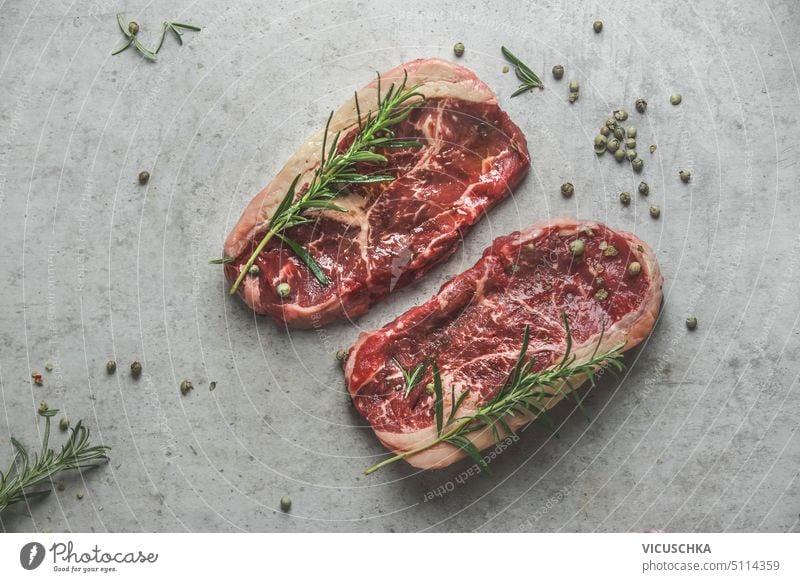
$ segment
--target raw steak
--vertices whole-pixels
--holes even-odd
[[[427,99],[405,122],[393,128],[399,138],[417,139],[424,147],[381,150],[390,160],[379,168],[380,173],[394,175],[395,181],[352,187],[335,201],[349,212],[323,211],[313,223],[292,228],[289,234],[316,258],[331,283],[322,286],[304,264],[275,238],[255,261],[261,273],[247,276],[238,292],[252,309],[294,327],[317,327],[335,319],[357,317],[393,290],[414,281],[454,252],[465,232],[494,204],[508,195],[527,173],[530,163],[523,133],[498,106],[491,89],[467,69],[439,59],[413,60],[380,76],[384,93],[391,83],[400,84],[406,71],[409,86],[418,84]],[[300,173],[299,191],[307,184],[319,161],[324,129],[309,139],[290,159],[274,180],[252,200],[225,243],[225,255],[236,259],[224,268],[228,279],[232,283],[264,234],[266,223],[296,176]],[[347,146],[357,130],[355,100],[349,100],[334,114],[328,135],[342,130],[341,149]],[[376,100],[376,81],[358,92],[363,114]],[[291,286],[291,296],[281,301],[275,288],[284,281]]]
[[[496,239],[474,266],[443,285],[436,296],[409,311],[379,330],[361,334],[348,356],[345,366],[346,382],[356,408],[368,420],[381,443],[396,453],[408,451],[435,440],[434,397],[425,390],[431,379],[431,370],[404,398],[404,380],[395,359],[407,371],[431,355],[441,368],[445,416],[452,409],[451,386],[457,399],[464,390],[471,391],[459,409],[459,416],[467,416],[493,396],[503,383],[520,353],[525,324],[530,324],[530,342],[527,354],[536,358],[535,371],[557,364],[566,349],[562,312],[571,324],[573,351],[579,362],[590,358],[606,325],[599,354],[625,341],[625,351],[640,343],[650,332],[660,309],[663,281],[655,258],[648,246],[632,234],[615,231],[595,222],[559,219]],[[448,444],[441,444],[405,459],[418,468],[442,468],[464,457],[462,451]],[[469,435],[480,450],[492,444],[492,434],[486,430]],[[568,244],[577,239],[584,241],[585,252],[575,257]],[[518,415],[508,421],[514,429],[532,420]],[[634,261],[642,265],[639,275],[631,275],[627,268]],[[548,408],[557,402],[558,397],[548,401]]]

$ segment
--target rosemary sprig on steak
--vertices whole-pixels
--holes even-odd
[[[297,225],[313,222],[314,218],[306,213],[310,210],[329,210],[344,212],[348,210],[331,201],[347,190],[347,185],[393,181],[394,177],[390,175],[360,173],[357,167],[359,163],[383,164],[389,160],[383,155],[376,152],[374,148],[417,148],[423,146],[419,141],[397,139],[391,128],[405,120],[415,108],[425,101],[424,95],[417,91],[418,85],[407,87],[407,73],[400,85],[391,84],[385,94],[381,95],[380,75],[378,75],[377,96],[377,111],[369,110],[364,117],[356,93],[355,102],[357,114],[358,132],[350,146],[343,151],[337,151],[341,132],[337,132],[328,146],[328,131],[333,115],[333,111],[327,121],[323,138],[321,160],[307,188],[297,196],[297,186],[302,174],[297,175],[267,225],[267,231],[241,270],[230,291],[234,295],[258,256],[273,237],[277,237],[305,263],[321,284],[327,285],[329,280],[313,257],[301,246],[284,233]]]
[[[572,340],[568,319],[564,313],[563,318],[566,335],[566,348],[562,359],[553,367],[536,372],[532,371],[535,363],[534,357],[526,354],[529,342],[529,326],[525,326],[522,345],[517,361],[499,390],[490,400],[473,412],[464,415],[458,414],[470,390],[464,390],[457,398],[451,386],[451,411],[445,419],[442,381],[437,361],[432,363],[435,419],[438,437],[416,448],[393,456],[365,470],[364,474],[370,474],[389,464],[426,450],[441,443],[447,443],[460,449],[475,461],[480,468],[491,473],[479,450],[467,436],[472,433],[489,429],[497,442],[503,439],[503,433],[510,435],[515,433],[508,422],[515,416],[528,417],[532,420],[540,417],[551,423],[546,411],[549,400],[558,396],[567,396],[561,391],[563,383],[580,407],[580,400],[571,381],[588,379],[593,387],[596,382],[598,369],[609,366],[619,371],[624,370],[621,351],[625,344],[620,344],[602,353],[597,353],[604,337],[602,331],[592,356],[584,362],[577,364],[577,357],[572,352]]]
[[[501,50],[504,57],[515,66],[515,74],[521,83],[519,87],[511,96],[512,98],[532,89],[545,87],[539,77],[524,63],[509,51],[506,47],[502,46]]]
[[[31,458],[22,445],[15,439],[10,439],[16,453],[6,473],[0,472],[0,513],[11,504],[46,496],[50,493],[49,489],[30,491],[40,485],[51,482],[52,477],[57,473],[68,470],[82,470],[96,467],[101,462],[108,460],[107,453],[111,448],[103,445],[89,446],[89,430],[79,421],[72,429],[69,437],[59,453],[49,448],[50,418],[60,411],[53,409],[40,412],[46,418],[41,450]]]

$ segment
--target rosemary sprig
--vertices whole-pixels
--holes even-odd
[[[15,454],[6,473],[0,472],[0,512],[10,505],[23,501],[44,497],[50,493],[50,489],[30,491],[30,489],[49,481],[57,473],[69,470],[82,470],[96,467],[100,462],[108,460],[107,453],[111,448],[103,445],[89,446],[89,431],[79,420],[71,430],[71,434],[59,453],[49,448],[50,420],[59,411],[53,408],[39,413],[46,418],[41,450],[31,458],[23,446],[15,438],[11,439]]]
[[[235,294],[241,283],[258,256],[273,237],[279,238],[306,264],[320,283],[326,286],[330,282],[313,257],[294,241],[285,235],[285,231],[299,225],[312,222],[312,218],[305,213],[310,210],[328,210],[347,212],[345,208],[332,202],[350,184],[361,184],[393,181],[394,177],[390,175],[372,175],[362,174],[357,171],[356,164],[361,163],[383,164],[389,159],[373,150],[377,148],[419,148],[423,145],[415,140],[397,139],[391,128],[405,120],[415,108],[425,101],[424,95],[417,91],[418,85],[407,87],[407,72],[400,85],[391,84],[385,94],[381,95],[381,80],[378,74],[376,111],[369,110],[366,115],[362,115],[357,93],[355,99],[359,131],[350,146],[341,152],[337,152],[341,131],[336,133],[328,145],[328,133],[333,113],[329,117],[324,131],[320,163],[306,188],[296,199],[301,173],[295,177],[284,197],[267,224],[267,231],[241,270],[230,290],[231,295]]]
[[[400,370],[403,376],[405,385],[404,392],[404,398],[407,398],[410,393],[413,389],[421,380],[425,374],[430,363],[430,362],[427,358],[415,366],[409,371],[405,370],[398,360],[393,359],[394,363]]]
[[[201,28],[193,25],[176,22],[165,21],[163,24],[162,34],[158,45],[154,52],[158,53],[161,49],[168,31],[171,31],[174,35],[179,45],[183,45],[182,38],[182,34],[179,29],[194,31],[200,31]]]
[[[603,331],[592,355],[587,361],[580,363],[572,352],[572,337],[566,314],[562,314],[566,335],[566,348],[562,359],[553,367],[537,372],[532,371],[535,361],[533,356],[527,357],[529,341],[529,326],[525,326],[522,345],[517,361],[499,390],[490,400],[473,413],[461,416],[459,411],[470,390],[464,390],[457,398],[451,386],[451,411],[445,419],[443,388],[438,364],[433,362],[434,408],[437,437],[431,441],[409,451],[395,455],[365,470],[364,474],[370,474],[389,464],[426,450],[441,443],[447,443],[460,449],[475,461],[479,468],[491,473],[479,450],[468,437],[470,433],[490,429],[495,440],[499,442],[502,438],[501,430],[509,435],[515,434],[508,421],[515,416],[530,416],[532,420],[540,417],[552,424],[546,412],[548,401],[558,396],[566,396],[561,390],[561,384],[565,384],[579,406],[581,402],[571,381],[577,377],[584,376],[595,386],[597,368],[609,366],[619,371],[624,370],[621,351],[624,343],[598,354],[604,335]]]
[[[539,77],[525,64],[509,51],[506,47],[502,46],[501,50],[504,57],[515,66],[515,74],[521,83],[519,87],[511,96],[512,98],[532,89],[537,88],[543,88],[544,86]]]
[[[156,57],[155,53],[146,47],[138,40],[137,36],[139,28],[139,25],[134,22],[129,23],[127,28],[122,18],[122,14],[116,14],[119,27],[124,36],[128,39],[127,43],[112,53],[112,56],[121,53],[132,45],[147,59],[155,61]]]

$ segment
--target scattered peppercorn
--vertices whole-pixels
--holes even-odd
[[[434,395],[435,393],[435,387],[434,383],[430,383],[426,384],[425,389],[426,393],[430,395]]]
[[[620,143],[618,139],[617,138],[613,138],[609,140],[608,141],[606,145],[606,146],[609,152],[614,153],[618,151],[620,147]]]
[[[113,360],[109,360],[106,365],[106,370],[109,375],[114,374],[116,370],[117,366],[116,362]]]
[[[45,370],[48,372],[52,372],[54,368],[53,364],[48,362],[45,366]]]
[[[43,384],[43,378],[42,376],[39,372],[36,371],[32,372],[31,377],[34,383],[38,386],[42,386]]]
[[[677,94],[673,94],[670,98],[670,103],[675,106],[679,105],[682,101],[682,97],[681,95],[676,93]]]
[[[64,431],[68,430],[70,423],[67,417],[62,417],[59,422],[59,426],[60,430]]]
[[[564,74],[564,68],[562,65],[558,64],[552,68],[552,73],[555,79],[559,80],[563,78]]]
[[[281,298],[288,298],[291,293],[291,287],[288,283],[284,282],[279,284],[276,288],[277,295]]]
[[[149,172],[145,171],[141,171],[138,176],[138,179],[139,183],[143,185],[148,183],[150,176]]]
[[[625,159],[626,155],[625,151],[621,148],[618,148],[614,153],[614,157],[617,162],[621,162]]]
[[[139,32],[139,26],[137,22],[133,21],[130,21],[128,25],[128,29],[130,33],[130,34],[135,35]]]
[[[213,391],[216,389],[217,383],[216,381],[211,381],[209,385],[209,391]]]
[[[183,379],[180,385],[180,391],[183,396],[185,396],[192,390],[194,389],[193,384],[190,380],[186,379]]]
[[[608,137],[611,133],[611,129],[607,126],[604,125],[600,130],[600,134],[606,137]]]
[[[625,138],[626,132],[625,134],[625,129],[621,127],[615,127],[613,132],[616,139],[620,140],[624,140]]]
[[[633,276],[637,276],[640,272],[641,270],[641,266],[639,262],[631,262],[628,266],[628,271],[629,275]]]
[[[682,182],[687,183],[690,181],[691,177],[691,173],[687,170],[680,170],[679,175],[680,178]]]
[[[579,256],[583,254],[585,250],[585,244],[583,240],[579,239],[575,239],[569,243],[569,248],[574,256]]]
[[[641,98],[636,100],[635,106],[636,110],[640,113],[645,113],[647,106],[647,102],[645,99]]]
[[[76,495],[77,499],[81,500],[83,499],[85,494],[84,491],[80,490],[76,493]]]
[[[640,172],[643,168],[644,163],[642,159],[638,157],[634,158],[631,162],[632,167],[635,172]]]
[[[573,103],[577,101],[579,97],[579,93],[577,92],[570,92],[568,99],[569,103]]]
[[[639,193],[646,196],[649,195],[649,185],[645,182],[643,181],[639,183],[638,189]]]
[[[628,149],[625,151],[625,155],[628,160],[631,161],[635,160],[638,156],[638,155],[635,149]]]
[[[573,92],[577,92],[580,90],[580,86],[578,81],[576,80],[572,80],[569,84],[569,91]]]
[[[41,401],[39,406],[38,409],[38,414],[43,415],[48,412],[49,408],[48,404],[44,401]]]
[[[260,272],[260,268],[258,265],[254,264],[249,267],[248,271],[249,275],[254,276],[258,275]]]
[[[344,361],[347,357],[348,355],[348,351],[344,349],[341,349],[337,350],[335,355],[336,359],[340,361]]]
[[[652,144],[649,148],[650,153],[652,154],[656,151],[657,147],[655,144]]]
[[[453,46],[453,51],[456,57],[460,57],[464,54],[465,48],[464,44],[462,42],[458,42]]]
[[[631,137],[628,137],[625,141],[625,147],[628,149],[633,149],[635,150],[637,144],[636,140]]]
[[[564,198],[571,198],[574,193],[574,187],[572,183],[564,183],[561,187],[561,193]]]
[[[599,301],[602,301],[608,298],[608,294],[607,290],[603,289],[599,289],[594,295],[595,299]]]
[[[686,319],[686,325],[689,330],[693,330],[696,329],[697,325],[697,319],[695,316],[691,316]]]
[[[649,212],[652,218],[656,219],[660,217],[660,215],[661,211],[659,206],[653,205],[649,208]]]
[[[631,126],[626,129],[628,139],[629,138],[636,138],[637,134],[637,128],[633,126]]]
[[[603,27],[603,22],[599,20],[593,23],[593,29],[595,33],[599,33],[602,31]]]
[[[502,67],[502,73],[504,73],[504,74],[509,72],[509,68],[507,65]]]
[[[138,379],[141,375],[142,371],[142,365],[139,361],[135,361],[130,365],[131,374],[134,379]]]
[[[291,499],[287,494],[280,499],[280,507],[282,511],[286,512],[290,510],[292,503]]]
[[[603,251],[603,255],[607,257],[613,257],[618,255],[618,251],[616,247],[612,245],[607,245]]]
[[[619,121],[623,121],[627,120],[628,116],[628,112],[624,109],[620,109],[615,111],[614,110],[613,116],[614,114],[615,119]]]
[[[619,199],[622,204],[626,206],[630,204],[631,200],[631,195],[627,192],[621,192],[619,195]]]

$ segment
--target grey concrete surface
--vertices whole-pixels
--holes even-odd
[[[638,531],[800,531],[800,402],[798,133],[800,129],[800,6],[793,0],[639,2],[268,2],[83,2],[4,0],[0,10],[0,462],[11,458],[10,435],[33,447],[44,425],[35,412],[41,399],[90,425],[95,438],[113,447],[111,463],[95,472],[66,478],[65,489],[38,503],[2,513],[0,529],[7,531]],[[385,453],[348,403],[333,352],[352,343],[360,330],[376,328],[432,294],[445,279],[469,266],[495,236],[556,215],[594,218],[637,233],[655,248],[666,278],[664,313],[647,344],[628,359],[629,372],[618,380],[607,380],[587,399],[588,419],[563,408],[558,439],[536,425],[491,463],[495,475],[460,478],[468,463],[421,475],[399,464],[367,478],[361,471]],[[227,297],[221,270],[208,265],[244,206],[329,111],[379,71],[416,57],[451,57],[456,40],[467,45],[462,61],[495,89],[503,106],[528,135],[534,164],[526,183],[478,225],[451,260],[357,321],[306,332],[280,329]],[[641,176],[592,151],[592,138],[609,113],[620,106],[631,112],[652,193],[623,208],[616,200],[621,189],[633,192]],[[156,64],[130,51],[111,57],[121,38],[113,17],[118,10],[140,22],[142,40],[153,45],[162,19],[186,20],[205,27],[179,47],[170,37]],[[502,73],[501,43],[509,46],[544,76],[546,90],[512,99],[514,73]],[[575,78],[582,86],[579,102],[567,103],[567,82]],[[132,381],[126,368],[137,358],[145,365],[142,380]],[[196,390],[182,398],[177,386],[183,377],[193,379]],[[548,70],[558,62],[568,69],[564,80],[555,83]],[[286,493],[295,500],[290,514],[281,514],[277,501]],[[694,333],[687,332],[683,319],[693,312],[701,322]],[[559,186],[573,181],[577,195],[562,200]],[[633,112],[638,96],[650,101],[645,116]],[[142,168],[153,174],[146,188],[135,179]],[[104,372],[109,357],[120,362],[116,376]],[[45,373],[43,387],[29,381],[33,369]],[[647,215],[650,202],[663,208],[659,221]],[[677,179],[681,167],[694,173],[688,186]],[[598,36],[590,26],[599,17],[606,25]],[[683,94],[682,106],[668,104],[673,92]]]

